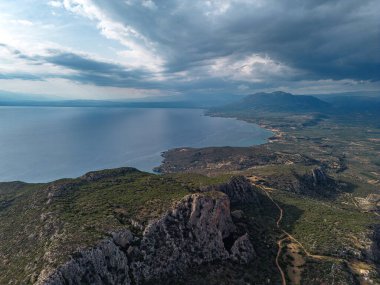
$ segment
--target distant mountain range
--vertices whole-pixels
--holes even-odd
[[[213,111],[247,111],[251,110],[257,112],[288,113],[309,113],[313,112],[324,113],[361,112],[380,112],[380,97],[350,96],[329,95],[321,96],[322,99],[309,95],[295,95],[280,91],[270,93],[258,93],[246,96],[246,97],[239,101],[219,107],[214,108]]]
[[[380,97],[373,97],[359,96],[330,96],[332,97],[325,96],[320,98],[327,102],[332,106],[334,111],[340,110],[346,112],[364,112],[362,111],[371,112],[375,112],[380,113]]]
[[[284,92],[279,91],[271,93],[257,93],[246,97],[242,100],[232,105],[237,109],[245,109],[249,108],[256,109],[262,111],[278,112],[311,111],[323,111],[330,107],[330,104],[317,98],[312,96],[300,95],[294,95]]]
[[[53,99],[41,96],[31,96],[29,95],[0,91],[0,106],[35,106],[58,107],[116,107],[139,108],[212,108],[218,111],[241,111],[254,110],[258,112],[296,113],[315,112],[323,113],[334,112],[380,112],[380,97],[378,93],[374,92],[350,93],[325,94],[307,95],[294,95],[290,93],[279,91],[268,93],[261,92],[246,96],[240,95],[216,94],[211,94],[204,95],[194,94],[160,97],[153,97],[130,100],[81,100]]]

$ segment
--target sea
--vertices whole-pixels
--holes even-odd
[[[167,108],[163,109],[147,108],[105,108],[83,107],[0,107],[0,182],[10,181],[45,182],[63,178],[77,177],[89,171],[126,166],[135,167],[144,171],[152,172],[154,167],[159,166],[162,160],[162,152],[173,148],[186,147],[234,146],[251,146],[264,143],[273,134],[257,125],[234,119],[205,116],[202,109],[183,109]]]

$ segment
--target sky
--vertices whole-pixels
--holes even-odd
[[[147,97],[158,98],[168,96],[193,96],[242,95],[256,92],[281,90],[301,94],[331,93],[355,91],[379,91],[380,85],[380,0],[227,0],[94,0],[0,0],[0,91],[18,96],[41,96],[45,98],[86,99],[137,99]]]

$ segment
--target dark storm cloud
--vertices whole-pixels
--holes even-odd
[[[298,83],[303,89],[306,83],[328,85],[335,81],[341,81],[340,85],[358,86],[362,82],[380,82],[380,18],[377,13],[380,9],[380,0],[337,0],[333,1],[321,0],[195,0],[191,1],[169,0],[162,1],[144,0],[117,0],[113,1],[95,0],[86,2],[74,0],[67,0],[64,6],[69,11],[90,20],[106,38],[119,41],[121,44],[117,51],[121,54],[136,51],[141,57],[141,62],[145,64],[151,53],[159,57],[159,64],[152,62],[153,69],[148,65],[139,65],[139,58],[123,58],[123,63],[107,61],[80,53],[69,52],[62,50],[48,50],[45,55],[30,56],[2,44],[0,47],[7,48],[16,57],[33,65],[54,65],[70,71],[54,74],[45,74],[43,78],[58,77],[96,86],[128,87],[188,93],[208,94],[250,92],[255,89],[290,88]],[[0,74],[0,78],[23,78],[28,79],[26,74]],[[81,5],[96,5],[81,11]]]
[[[50,56],[44,58],[44,60],[53,64],[63,66],[72,69],[80,71],[100,73],[111,73],[111,74],[123,72],[124,70],[123,68],[115,64],[107,63],[94,60],[73,53],[63,52],[56,51],[54,55]]]
[[[163,1],[154,1],[155,9],[144,8],[140,1],[126,1],[131,4],[126,5],[124,1],[104,1],[96,0],[97,5],[111,17],[132,27],[158,45],[159,49],[167,61],[166,67],[168,72],[188,70],[198,65],[203,66],[206,61],[218,57],[255,54],[265,54],[294,68],[302,71],[305,79],[338,79],[350,78],[360,80],[380,80],[380,21],[378,15],[380,8],[380,2],[376,0],[347,0],[325,1],[318,0],[308,1],[297,0],[235,1],[214,1],[215,5],[207,5],[208,1],[193,1],[187,2],[171,0]],[[223,3],[230,6],[224,11],[218,11]]]
[[[53,55],[41,58],[45,62],[64,67],[76,71],[76,73],[71,75],[67,75],[66,78],[78,81],[84,83],[89,83],[101,86],[130,87],[141,87],[141,83],[148,74],[147,72],[140,70],[127,70],[124,66],[113,63],[111,63],[89,58],[83,55],[72,53],[57,51],[53,51]],[[150,82],[145,82],[146,85],[150,86]]]
[[[129,70],[121,65],[90,58],[88,56],[60,50],[48,50],[48,55],[41,56],[41,55],[30,56],[24,54],[20,51],[0,42],[0,47],[4,47],[12,54],[16,57],[24,60],[30,64],[35,65],[53,64],[53,65],[69,69],[75,72],[67,74],[58,74],[56,75],[47,73],[37,76],[27,73],[0,73],[0,79],[12,79],[35,80],[44,80],[44,78],[64,78],[83,83],[93,84],[99,86],[128,87],[141,87],[144,85],[151,88],[155,86],[145,78],[152,75],[145,71],[139,70]]]

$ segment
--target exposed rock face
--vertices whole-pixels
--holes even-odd
[[[237,203],[242,204],[251,203],[255,203],[259,206],[259,199],[251,183],[248,179],[243,176],[234,177],[227,183],[214,186],[211,186],[201,189],[202,192],[213,191],[219,191],[225,193],[230,199],[231,203]]]
[[[250,242],[248,234],[245,234],[237,239],[234,243],[231,249],[231,256],[234,261],[237,261],[243,264],[246,264],[255,257],[255,252],[251,242]]]
[[[337,193],[338,186],[337,182],[325,173],[323,169],[319,168],[315,168],[311,170],[311,173],[299,177],[299,191],[303,194],[305,194],[313,196],[317,195],[326,197],[331,196]]]
[[[357,197],[355,198],[361,208],[366,211],[371,211],[380,212],[380,194],[370,194],[365,198],[361,198]]]
[[[375,225],[372,234],[371,239],[371,243],[369,251],[367,252],[369,259],[375,263],[377,263],[378,267],[380,267],[380,225]]]
[[[161,280],[167,276],[174,276],[183,273],[188,267],[212,261],[229,259],[241,263],[248,263],[254,258],[255,252],[247,233],[233,240],[236,228],[232,220],[230,212],[230,201],[227,195],[220,192],[209,191],[205,193],[198,193],[186,196],[160,219],[148,225],[145,230],[141,239],[134,236],[127,230],[112,234],[112,238],[106,239],[93,248],[84,250],[74,254],[71,260],[57,269],[54,273],[47,278],[40,278],[37,284],[51,285],[66,284],[141,284],[147,281]]]
[[[314,170],[313,168],[311,175],[313,179],[313,186],[316,187],[320,186],[324,186],[328,185],[328,178],[326,174],[319,168],[315,168]]]
[[[108,239],[91,249],[86,250],[76,253],[71,260],[62,266],[46,279],[37,281],[37,284],[47,284],[51,285],[72,284],[130,284],[128,261],[128,259],[124,252],[118,247],[112,239]]]
[[[313,168],[305,173],[301,173],[294,171],[291,173],[285,175],[272,177],[265,177],[265,181],[267,185],[274,188],[296,193],[310,196],[327,197],[332,197],[338,194],[340,186],[338,182],[331,177],[321,168]]]
[[[134,274],[139,280],[156,279],[162,278],[167,274],[178,274],[192,263],[198,265],[204,262],[228,258],[229,254],[224,246],[223,239],[229,236],[234,231],[234,227],[230,214],[228,197],[218,193],[216,198],[201,194],[195,194],[188,196],[178,204],[176,208],[167,213],[163,218],[147,227],[141,244],[140,249],[143,260],[134,264]]]

